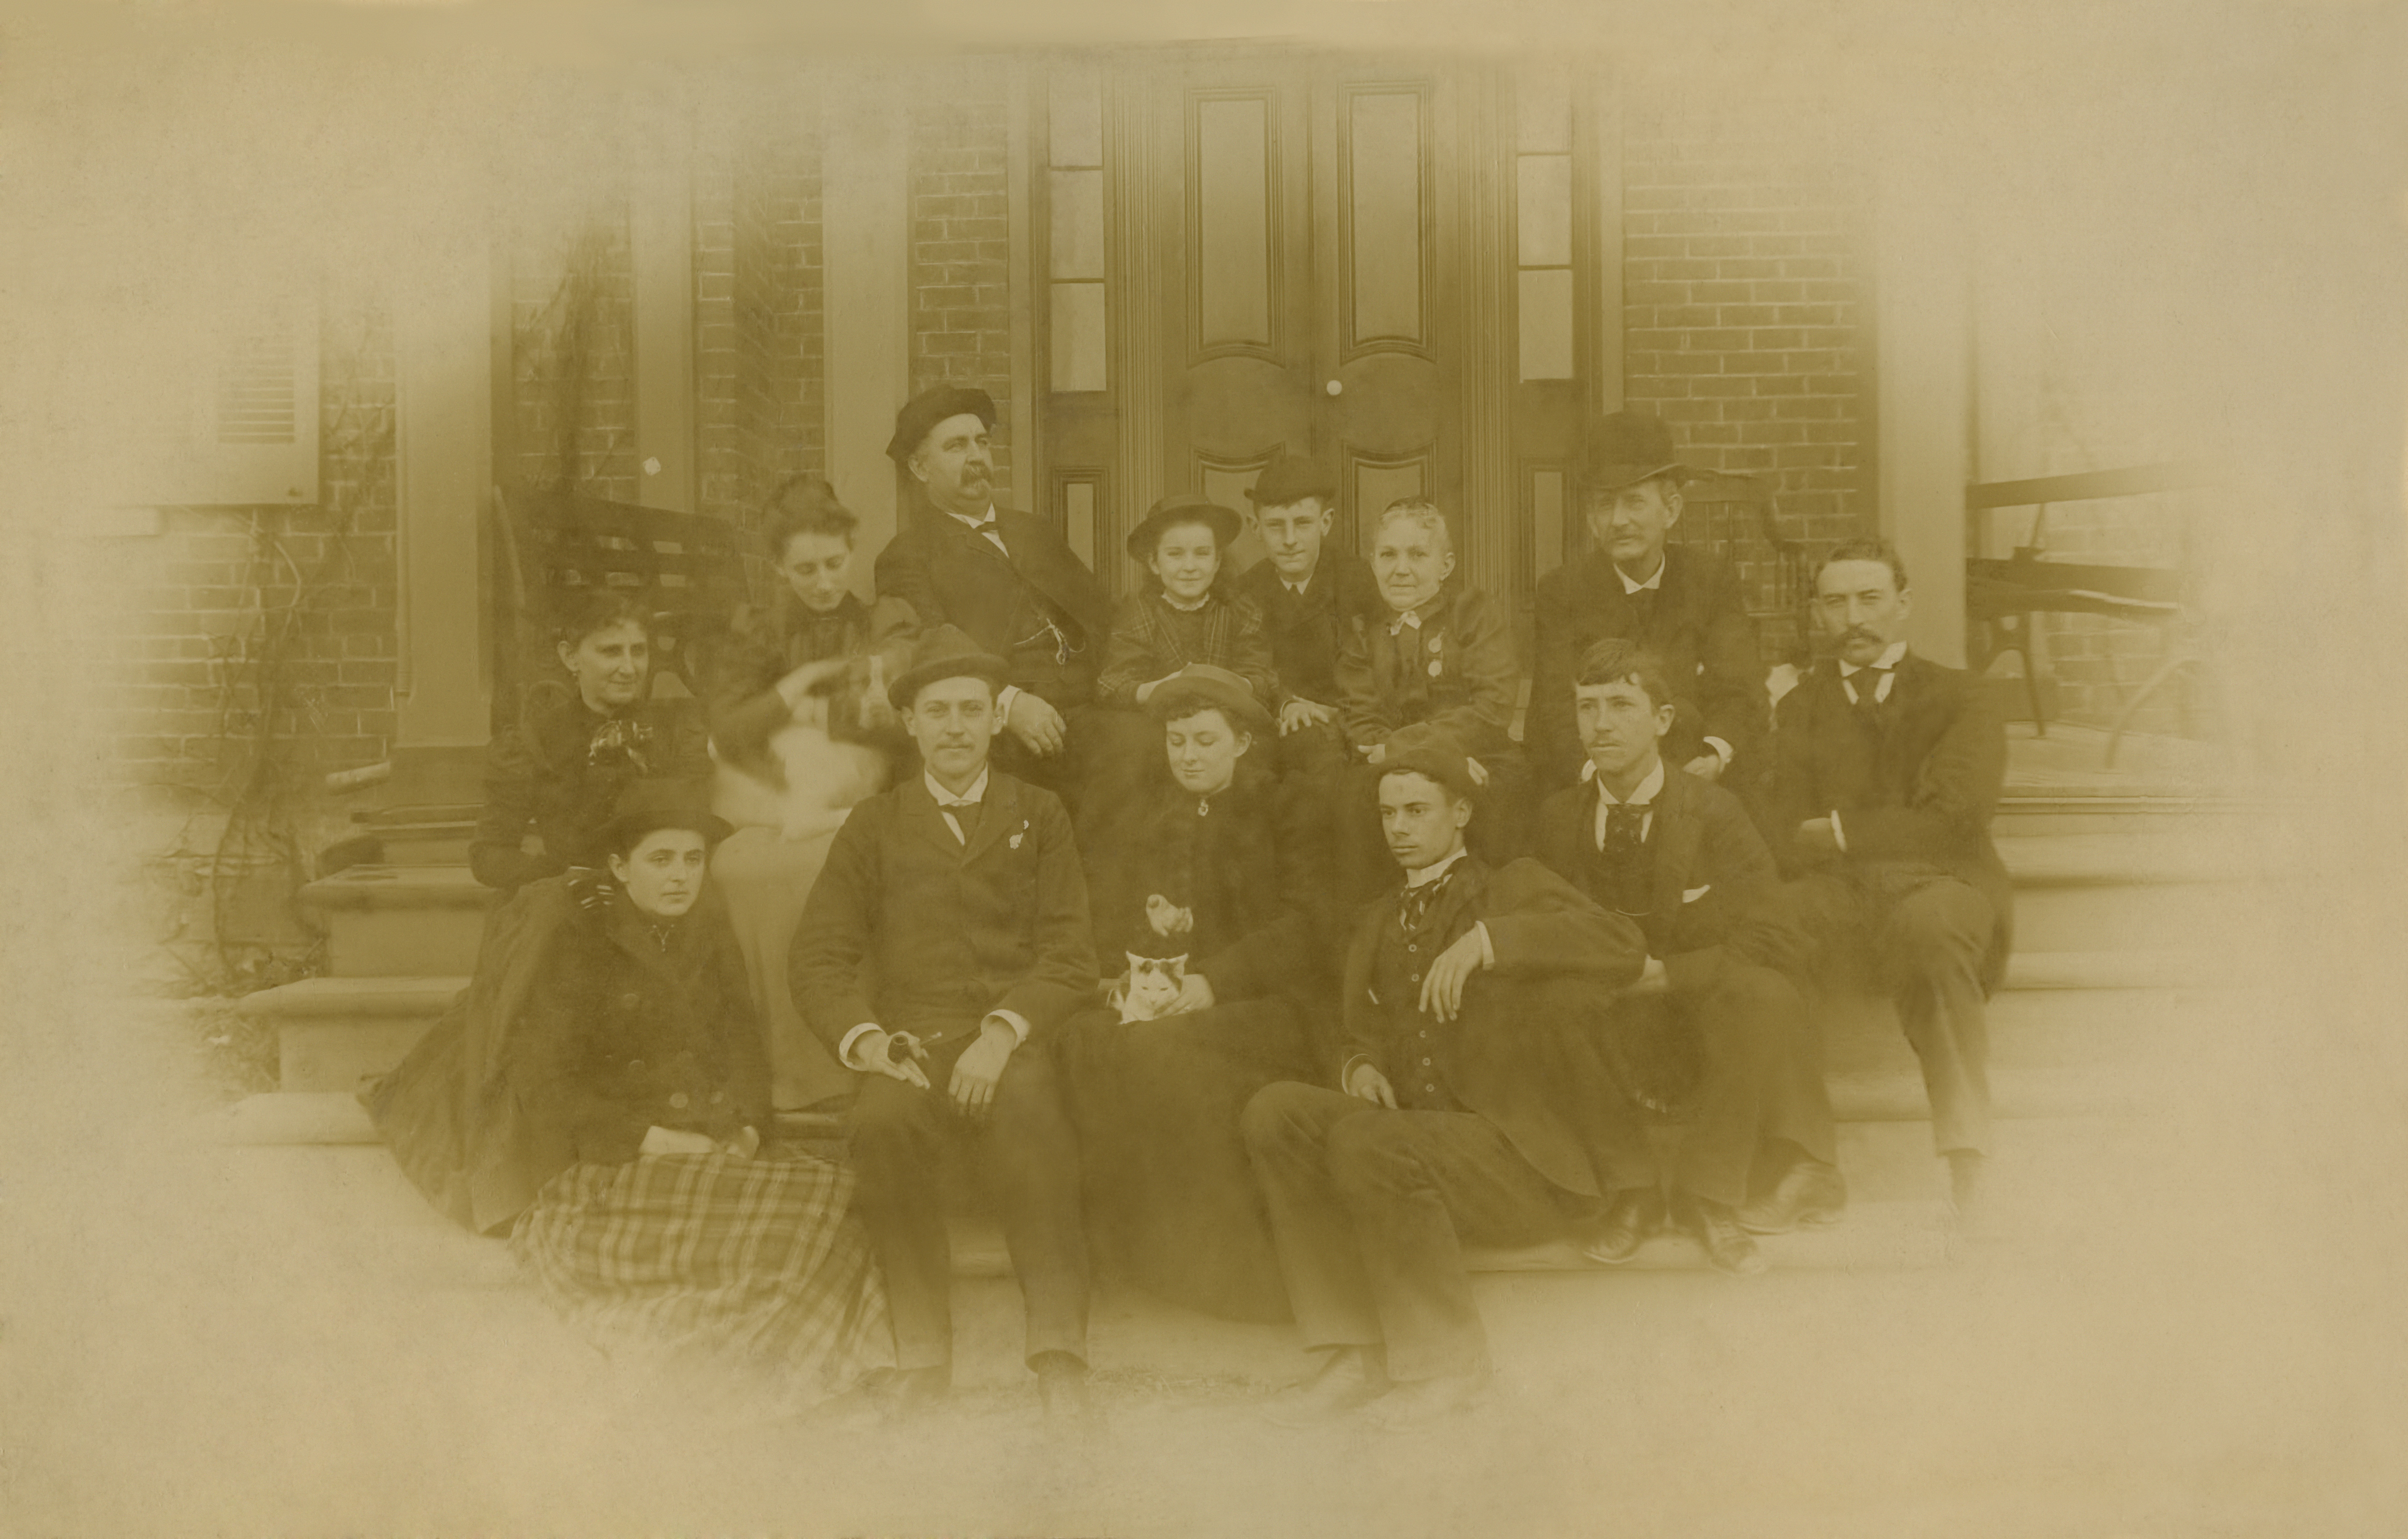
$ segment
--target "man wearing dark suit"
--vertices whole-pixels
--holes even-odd
[[[908,516],[874,563],[877,592],[910,603],[924,626],[957,626],[988,653],[1005,659],[1009,669],[996,707],[999,726],[1008,728],[1009,763],[1057,787],[1076,775],[1065,756],[1070,735],[1066,716],[1091,701],[1112,605],[1090,570],[1049,525],[1025,513],[996,511],[991,436],[997,411],[986,392],[946,384],[924,392],[903,406],[886,453],[911,476],[927,506]]]
[[[810,1026],[862,1081],[851,1115],[857,1206],[882,1261],[891,1310],[899,1372],[882,1388],[883,1409],[895,1415],[942,1398],[951,1379],[950,1250],[938,1175],[947,1143],[965,1143],[996,1194],[1026,1311],[1026,1359],[1037,1374],[1048,1415],[1083,1414],[1088,1282],[1077,1144],[1048,1052],[1031,1050],[1091,995],[1097,982],[1085,886],[1066,813],[1053,795],[989,768],[988,755],[1006,664],[950,626],[924,640],[913,667],[891,684],[891,698],[920,750],[924,772],[856,806],[838,833],[807,902],[789,958],[792,991]]]
[[[1591,770],[1583,784],[1552,796],[1538,814],[1537,857],[1606,908],[1638,921],[1649,949],[1641,980],[1624,994],[1607,1029],[1630,1065],[1643,1043],[1698,1060],[1693,1111],[1670,1175],[1672,1222],[1697,1241],[1713,1266],[1752,1275],[1765,1265],[1749,1233],[1837,1221],[1846,1197],[1836,1165],[1832,1118],[1807,1011],[1791,976],[1802,954],[1772,857],[1747,813],[1732,794],[1665,763],[1658,746],[1674,719],[1660,661],[1632,642],[1612,638],[1590,648],[1576,680],[1575,717]],[[1603,1223],[1583,1249],[1594,1259],[1627,1261],[1665,1217],[1641,1100],[1649,1087],[1617,1075],[1611,1098],[1599,1105],[1600,1181],[1612,1194]],[[1748,1203],[1752,1172],[1760,1166],[1771,1176],[1764,1201]]]
[[[1778,705],[1766,827],[1813,940],[1868,956],[1922,1064],[1938,1150],[1946,1158],[1960,1215],[1978,1199],[1991,1117],[1986,1075],[1985,997],[2002,976],[2011,941],[2012,886],[1988,832],[2005,773],[2002,713],[1977,676],[1911,654],[1903,637],[1912,598],[1898,554],[1880,539],[1853,539],[1834,548],[1816,574],[1814,627],[1836,646],[1837,658],[1815,666]]]
[[[1283,452],[1273,456],[1248,492],[1266,556],[1237,578],[1239,591],[1253,597],[1265,616],[1279,682],[1289,697],[1278,718],[1282,767],[1333,770],[1343,762],[1342,745],[1334,723],[1339,696],[1336,658],[1356,618],[1369,619],[1385,611],[1369,565],[1352,551],[1325,548],[1336,504],[1336,479],[1312,460]]]
[[[1370,1402],[1369,1418],[1387,1428],[1420,1424],[1471,1403],[1490,1374],[1486,1343],[1462,1256],[1462,1243],[1526,1244],[1593,1220],[1599,1193],[1583,1130],[1596,1076],[1579,1072],[1585,1014],[1641,973],[1646,943],[1636,923],[1611,913],[1534,861],[1520,859],[1493,873],[1464,849],[1473,781],[1465,749],[1441,727],[1418,723],[1393,735],[1377,788],[1383,825],[1405,881],[1364,911],[1347,954],[1337,1088],[1285,1081],[1257,1092],[1240,1119],[1304,1346],[1327,1355],[1313,1377],[1271,1402],[1272,1418],[1293,1424],[1332,1417]]]
[[[1572,783],[1584,760],[1571,712],[1571,681],[1589,647],[1612,636],[1641,643],[1663,662],[1677,714],[1664,748],[1671,762],[1713,782],[1756,748],[1763,731],[1765,670],[1737,579],[1728,565],[1698,551],[1669,546],[1668,534],[1682,513],[1681,482],[1689,472],[1674,456],[1669,430],[1658,418],[1637,412],[1617,412],[1603,419],[1586,447],[1580,486],[1592,551],[1543,578],[1535,599],[1533,687],[1525,734],[1539,785],[1552,790]]]

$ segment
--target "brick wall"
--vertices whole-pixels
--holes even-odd
[[[963,72],[960,91],[914,106],[910,147],[910,389],[915,393],[945,381],[983,388],[995,398],[999,419],[995,437],[999,498],[1015,492],[1025,506],[1028,495],[1011,486],[1009,241],[1005,76],[1000,68]]]
[[[1772,477],[1785,531],[1821,545],[1873,526],[1874,417],[1868,292],[1869,187],[1837,138],[1808,108],[1763,104],[1752,111],[1682,81],[1641,85],[1624,123],[1626,403],[1664,416],[1685,457],[1703,467]]]
[[[787,99],[773,119],[747,133],[734,180],[736,288],[739,442],[751,494],[741,516],[750,523],[764,496],[786,477],[799,473],[826,474],[824,382],[824,276],[820,209],[820,140],[817,112]]]
[[[638,501],[639,476],[634,430],[632,265],[624,200],[569,227],[523,226],[513,233],[512,311],[516,418],[515,475],[533,484],[552,484],[566,477],[585,493],[612,500]]]

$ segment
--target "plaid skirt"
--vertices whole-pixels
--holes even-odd
[[[894,1360],[885,1296],[865,1232],[847,1212],[854,1177],[849,1169],[800,1152],[745,1159],[725,1156],[640,1156],[624,1165],[576,1163],[550,1181],[512,1229],[510,1252],[555,1309],[608,1353],[683,1370],[724,1373],[784,1407],[798,1408],[841,1392],[867,1372]]]

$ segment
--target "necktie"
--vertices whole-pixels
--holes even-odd
[[[1418,930],[1426,920],[1438,897],[1445,887],[1452,875],[1452,868],[1445,875],[1418,886],[1409,886],[1404,890],[1398,911],[1400,928],[1409,934]]]
[[[1391,636],[1399,635],[1404,628],[1414,628],[1417,632],[1421,628],[1422,621],[1418,611],[1409,611],[1392,620],[1389,626]]]
[[[1618,863],[1636,859],[1643,841],[1644,820],[1650,809],[1648,804],[1621,803],[1608,807],[1606,829],[1600,850],[1610,863]]]
[[[1854,709],[1861,718],[1871,723],[1879,722],[1884,682],[1890,677],[1888,669],[1876,666],[1867,666],[1846,680],[1855,691]]]
[[[979,822],[982,803],[974,800],[958,800],[939,804],[942,812],[965,845],[975,831]]]

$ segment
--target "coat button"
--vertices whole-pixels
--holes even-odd
[[[1431,1063],[1431,1059],[1427,1057],[1424,1057],[1420,1060],[1423,1067],[1429,1067]]]
[[[1417,953],[1417,944],[1409,942],[1408,949],[1409,953]]]
[[[673,1109],[683,1110],[690,1105],[690,1097],[684,1092],[681,1091],[673,1093],[668,1099],[669,1104]]]

